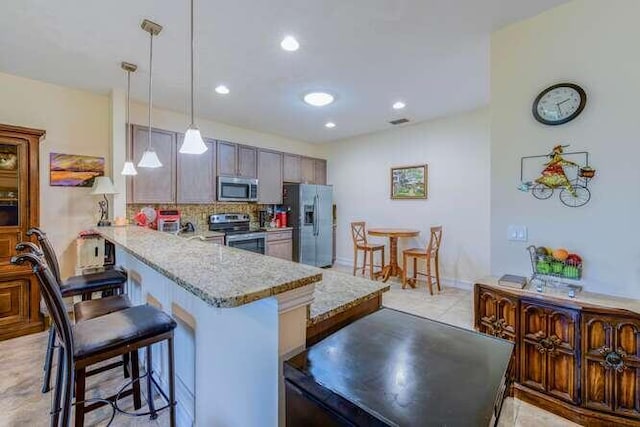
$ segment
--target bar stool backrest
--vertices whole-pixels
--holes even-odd
[[[427,247],[426,252],[433,255],[437,255],[441,244],[442,238],[442,226],[436,226],[430,228],[430,238]]]
[[[20,265],[27,263],[31,264],[34,273],[39,282],[41,293],[54,324],[60,344],[63,348],[64,354],[64,359],[63,404],[62,415],[63,425],[67,425],[64,420],[68,423],[70,412],[70,403],[72,399],[72,389],[74,382],[74,350],[74,346],[71,321],[68,316],[66,307],[61,294],[59,283],[54,276],[43,259],[34,253],[23,253],[11,258],[11,264]]]
[[[351,230],[353,242],[354,246],[356,247],[360,245],[367,245],[366,230],[366,226],[364,220],[359,222],[351,222]]]
[[[45,259],[55,278],[58,283],[62,283],[59,264],[58,259],[52,245],[49,240],[46,234],[40,229],[35,227],[28,230],[26,234],[29,236],[36,235],[41,247],[44,254]]]

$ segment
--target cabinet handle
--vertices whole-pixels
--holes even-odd
[[[604,361],[599,363],[607,370],[611,370],[612,369],[619,373],[624,371],[627,367],[625,364],[624,360],[627,354],[623,349],[619,348],[615,351],[610,347],[604,346],[597,350],[604,357]]]

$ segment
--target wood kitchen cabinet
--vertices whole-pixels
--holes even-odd
[[[253,147],[237,144],[225,141],[218,141],[217,146],[217,163],[218,175],[229,176],[234,176],[248,178],[257,178],[257,149]]]
[[[579,358],[578,349],[579,323],[577,311],[550,305],[546,305],[522,300],[521,313],[520,358],[520,383],[534,389],[575,404],[579,403]]]
[[[314,183],[320,185],[326,185],[327,181],[327,165],[326,160],[318,159],[314,159]]]
[[[583,315],[582,324],[583,332],[583,394],[582,399],[587,408],[614,413],[615,414],[640,420],[640,319],[622,316],[605,315],[587,312]]]
[[[148,168],[136,167],[138,174],[133,177],[128,177],[129,186],[128,199],[129,203],[176,203],[176,145],[177,133],[151,128],[151,144],[163,166],[159,168]],[[132,136],[131,140],[133,157],[138,162],[148,145],[148,127],[133,125],[132,130]]]
[[[177,203],[194,204],[207,204],[215,202],[216,198],[216,146],[214,140],[204,139],[205,143],[208,149],[205,153],[198,155],[177,153],[177,190],[176,199]],[[178,147],[182,144],[184,134],[178,134]]]
[[[283,182],[297,183],[301,182],[301,157],[296,155],[288,154],[284,153],[283,156]]]
[[[305,157],[300,157],[300,182],[304,183],[315,184],[315,163],[314,159]]]
[[[39,144],[45,132],[41,130],[31,129],[7,125],[0,125],[0,154],[3,160],[0,170],[0,340],[41,331],[44,325],[39,310],[40,295],[38,282],[28,265],[17,266],[10,263],[11,257],[18,254],[15,248],[17,243],[30,240],[26,233],[30,228],[39,226]]]
[[[268,150],[258,150],[258,179],[259,183],[258,192],[258,203],[267,204],[281,204],[282,200],[283,180],[282,176],[283,170],[283,157],[282,153]]]
[[[266,255],[291,261],[292,257],[293,244],[292,237],[292,230],[275,231],[271,231],[267,233],[266,250]]]

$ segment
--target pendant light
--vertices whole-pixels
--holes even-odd
[[[127,95],[126,118],[126,159],[121,174],[125,176],[134,176],[138,174],[131,159],[130,148],[130,103],[131,81],[131,73],[137,71],[137,66],[134,64],[123,62],[121,64],[121,68],[127,72]]]
[[[191,73],[191,122],[188,129],[186,130],[183,142],[180,148],[179,152],[183,154],[202,154],[207,151],[207,147],[198,128],[195,124],[194,114],[194,0],[190,0],[190,15],[191,21],[190,25],[191,57],[190,61]]]
[[[158,168],[163,166],[151,144],[151,127],[152,105],[152,77],[153,55],[153,42],[154,36],[158,35],[162,30],[162,26],[145,19],[141,25],[142,29],[150,34],[150,44],[149,67],[149,83],[148,106],[148,143],[146,148],[138,165],[138,167],[149,168]]]

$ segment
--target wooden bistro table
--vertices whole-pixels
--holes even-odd
[[[398,238],[405,237],[415,237],[420,234],[420,230],[399,228],[373,228],[368,230],[368,234],[371,236],[384,237],[388,237],[390,245],[390,263],[384,266],[382,272],[383,281],[386,282],[391,276],[398,277],[402,277],[402,270],[398,263]]]

